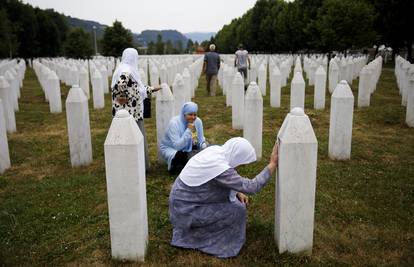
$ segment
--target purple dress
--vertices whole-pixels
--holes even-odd
[[[173,226],[173,235],[171,243],[174,246],[185,248],[197,249],[209,254],[222,258],[232,257],[237,255],[245,242],[246,218],[246,206],[237,199],[229,196],[234,195],[235,191],[250,194],[254,194],[261,190],[266,183],[270,180],[271,176],[270,170],[266,167],[253,179],[247,179],[240,176],[232,167],[208,182],[199,186],[189,187],[181,181],[179,177],[176,179],[172,188],[169,199],[169,210],[170,220]]]

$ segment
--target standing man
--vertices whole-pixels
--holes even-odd
[[[244,79],[245,89],[246,90],[247,88],[247,77],[248,79],[247,71],[247,67],[250,71],[250,59],[248,55],[248,51],[243,48],[243,44],[239,44],[238,49],[235,53],[235,57],[234,66],[237,67],[238,71],[238,73],[239,71]]]
[[[211,96],[215,96],[216,92],[216,86],[217,76],[220,66],[220,58],[219,54],[215,51],[216,46],[214,44],[210,44],[209,48],[209,52],[205,54],[203,67],[203,71],[206,75],[207,85],[207,93]]]

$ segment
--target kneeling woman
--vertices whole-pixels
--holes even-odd
[[[273,147],[273,152],[268,165],[252,180],[240,176],[235,169],[238,166],[256,161],[256,155],[253,147],[246,139],[238,137],[229,140],[222,146],[210,146],[191,158],[176,180],[172,188],[169,199],[169,208],[170,220],[173,226],[173,235],[171,244],[178,247],[196,249],[221,258],[237,256],[245,241],[247,196],[242,193],[253,194],[261,190],[274,173],[277,166],[277,146]]]
[[[191,157],[202,149],[206,147],[206,144],[203,132],[203,127],[201,119],[197,117],[198,105],[193,102],[185,102],[181,109],[180,115],[173,117],[170,121],[167,129],[160,145],[160,151],[162,156],[168,163],[168,169],[171,175],[176,174],[180,172]]]

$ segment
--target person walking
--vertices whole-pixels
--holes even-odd
[[[247,67],[250,71],[250,59],[248,55],[248,51],[244,49],[243,44],[239,44],[238,49],[235,53],[235,58],[234,65],[241,74],[244,80],[245,88],[246,89],[247,89],[248,83],[247,78],[248,80],[248,76]]]
[[[203,71],[206,75],[207,87],[207,93],[211,96],[215,96],[216,94],[216,89],[217,75],[220,68],[220,58],[219,54],[215,51],[216,47],[214,44],[210,44],[209,48],[209,52],[205,54],[204,58]]]

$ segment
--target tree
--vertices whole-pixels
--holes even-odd
[[[45,57],[55,57],[61,54],[63,44],[61,39],[61,35],[59,34],[59,30],[53,19],[49,15],[48,13],[37,8],[36,7],[35,11],[37,23],[39,30],[36,37],[37,41],[40,45],[38,47],[38,56]]]
[[[84,59],[89,58],[95,53],[92,47],[92,36],[81,28],[76,28],[71,30],[67,36],[65,44],[65,55],[70,58],[80,58]]]
[[[372,45],[376,40],[376,33],[374,29],[374,14],[373,7],[368,3],[357,0],[326,0],[319,10],[316,18],[312,23],[317,30],[318,34],[315,45],[320,49],[327,52],[333,50],[337,50],[344,51],[353,48],[361,48]]]
[[[148,47],[147,54],[151,55],[155,54],[156,50],[155,47],[155,43],[152,41],[151,40],[148,44]]]
[[[13,57],[13,56],[16,52],[18,45],[16,38],[12,32],[12,28],[10,22],[4,9],[0,9],[0,40],[2,40],[0,43],[0,58]]]
[[[164,48],[164,43],[163,43],[161,34],[158,34],[157,36],[157,40],[155,46],[155,50],[156,54],[161,55],[165,53]]]
[[[191,54],[192,52],[193,54],[194,48],[194,44],[192,40],[190,38],[187,43],[186,50],[186,52]]]
[[[414,24],[414,18],[413,14],[414,6],[414,1],[410,0],[370,0],[378,14],[378,16],[376,16],[375,27],[379,34],[379,41],[383,44],[393,47],[393,53],[398,53],[400,48],[406,47],[407,51],[407,57],[410,62],[414,63],[412,55],[412,50],[414,35],[413,37],[412,31]]]
[[[104,34],[102,40],[102,51],[103,55],[108,56],[114,56],[118,57],[122,54],[123,50],[129,47],[133,47],[133,36],[130,30],[125,29],[120,21],[115,21],[112,26],[105,29]]]
[[[175,54],[175,50],[171,41],[172,40],[168,40],[165,44],[165,54]]]

